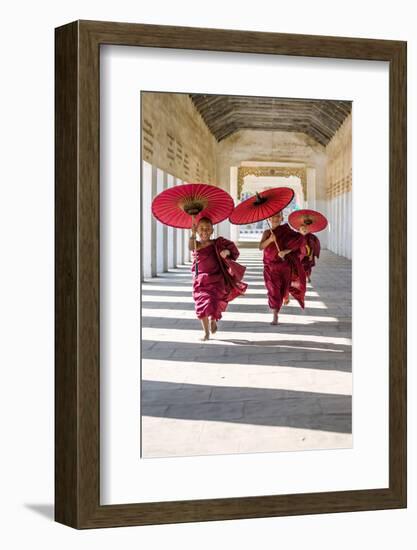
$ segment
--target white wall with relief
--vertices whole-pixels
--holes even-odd
[[[328,248],[335,253],[351,259],[352,255],[352,136],[352,115],[349,115],[326,147],[327,164],[326,169],[326,200],[325,205],[329,224],[328,231]]]

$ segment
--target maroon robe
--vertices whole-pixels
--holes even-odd
[[[278,252],[275,243],[270,244],[263,250],[264,274],[264,280],[268,295],[268,303],[270,308],[278,311],[282,308],[283,299],[291,293],[303,309],[306,289],[306,279],[304,270],[301,262],[301,258],[305,252],[305,239],[301,234],[292,230],[288,224],[282,224],[273,230],[280,250],[293,250],[282,259],[278,256]]]
[[[305,237],[307,247],[306,254],[302,260],[302,263],[307,277],[310,278],[311,276],[312,269],[315,265],[315,258],[319,258],[321,248],[320,241],[317,236],[309,232]]]
[[[199,319],[206,317],[217,320],[221,319],[223,313],[226,309],[229,302],[246,291],[247,285],[242,279],[245,268],[235,262],[240,253],[234,243],[222,237],[218,237],[205,247],[193,252],[194,259],[192,267],[193,275],[193,296],[196,314]],[[220,252],[225,249],[230,251],[228,258],[224,259],[220,256]],[[195,275],[195,268],[196,258],[198,263],[198,275]]]

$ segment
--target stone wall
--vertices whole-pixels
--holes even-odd
[[[352,140],[352,116],[349,115],[326,147],[327,164],[326,173],[326,184],[327,214],[329,222],[328,241],[328,248],[338,254],[351,258],[352,254]]]
[[[187,94],[144,92],[141,94],[142,108],[142,160],[147,162],[186,182],[200,182],[216,184],[216,140],[209,130]]]
[[[220,185],[226,188],[230,177],[230,166],[238,166],[243,162],[258,162],[301,163],[308,167],[316,168],[318,180],[322,182],[324,190],[325,180],[325,149],[313,139],[302,133],[275,131],[240,130],[217,144],[217,176]]]
[[[327,162],[326,177],[326,190],[327,198],[330,199],[351,191],[352,185],[352,116],[349,115],[326,147]]]

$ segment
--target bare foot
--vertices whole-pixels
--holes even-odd
[[[283,302],[285,304],[283,305],[288,305],[290,301],[290,298],[288,297],[286,298],[285,298]]]
[[[273,325],[277,325],[278,323],[278,313],[276,312],[274,312],[273,317],[273,319],[271,323],[269,324]]]
[[[210,329],[212,334],[215,334],[217,331],[217,324],[216,320],[212,319],[210,322]]]
[[[202,341],[208,341],[210,337],[209,333],[208,332],[203,335],[205,336],[200,337],[199,340]]]

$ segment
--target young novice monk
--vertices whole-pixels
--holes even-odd
[[[208,340],[210,336],[210,329],[213,335],[217,330],[217,322],[222,316],[229,302],[246,291],[247,285],[242,280],[244,268],[234,262],[240,254],[234,243],[222,237],[211,239],[213,231],[213,224],[209,218],[201,218],[197,225],[193,227],[189,242],[189,250],[194,251],[192,268],[193,274],[193,296],[196,314],[201,321],[204,332],[202,340]],[[200,238],[196,243],[196,232]]]
[[[280,212],[270,218],[272,229],[264,231],[258,249],[263,250],[264,278],[268,296],[268,304],[273,313],[272,325],[278,325],[278,314],[282,306],[284,299],[290,291],[290,285],[295,285],[291,288],[291,292],[303,309],[306,286],[305,274],[300,259],[304,252],[305,242],[304,237],[299,233],[292,230],[288,224],[281,225],[284,215]],[[276,244],[278,244],[279,253]]]
[[[290,294],[299,301],[300,293],[302,293],[303,297],[303,301],[305,296],[306,288],[306,281],[311,279],[307,279],[307,274],[305,261],[307,256],[310,252],[310,250],[307,244],[306,237],[303,245],[298,251],[298,257],[304,270],[305,277],[305,281],[301,283],[300,279],[298,275],[298,270],[292,270],[290,285],[286,294],[283,301],[283,304],[286,305],[290,302]],[[298,230],[301,235],[305,236],[306,234],[301,228]],[[302,292],[299,285],[304,285],[304,289]],[[289,226],[290,230],[292,228]]]
[[[312,269],[315,265],[315,258],[319,258],[320,254],[321,246],[320,241],[316,235],[312,233],[310,233],[307,225],[301,225],[299,229],[300,233],[305,236],[306,246],[306,254],[302,260],[302,262],[306,275],[308,282],[312,281],[311,280],[311,275]]]

